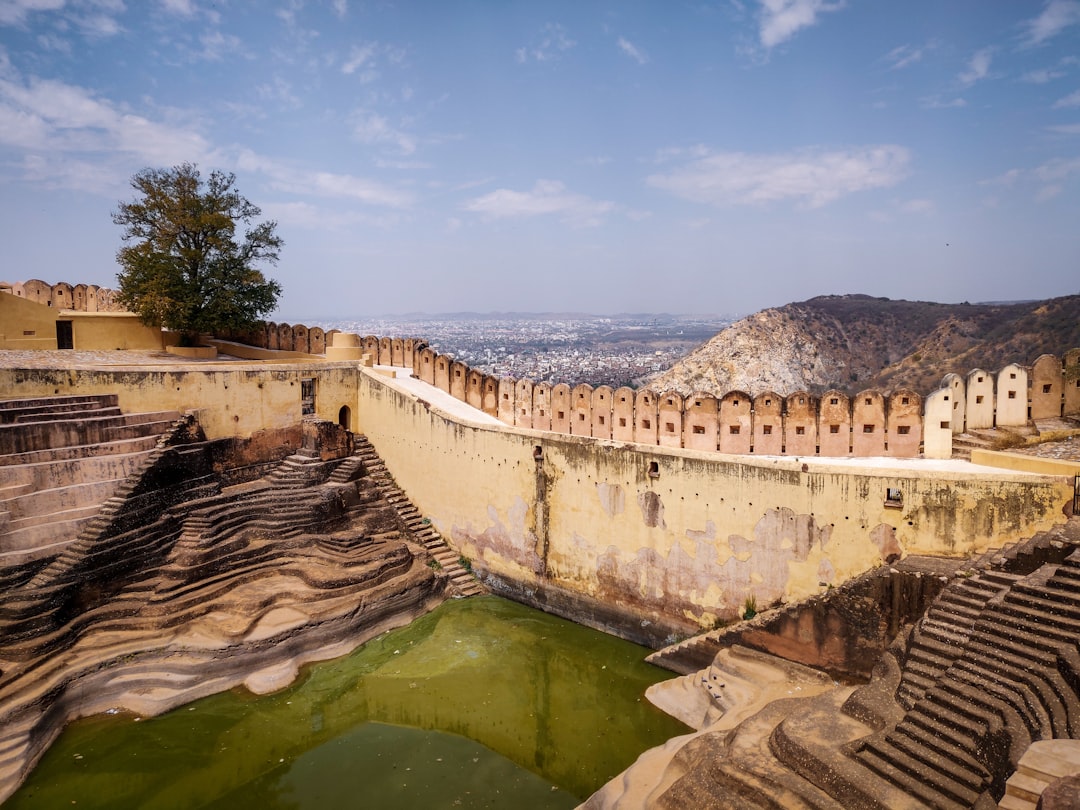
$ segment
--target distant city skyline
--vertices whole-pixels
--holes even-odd
[[[237,173],[237,188],[274,221],[285,242],[279,265],[263,268],[285,288],[274,321],[358,318],[396,313],[511,312],[742,314],[826,294],[855,293],[943,302],[1041,299],[1080,291],[1080,0],[872,3],[865,0],[699,0],[695,2],[435,2],[126,0],[0,0],[0,237],[4,245],[3,281],[40,279],[115,287],[120,230],[109,220],[118,203],[134,198],[128,180],[138,169],[186,162]]]

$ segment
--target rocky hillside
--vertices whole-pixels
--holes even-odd
[[[947,372],[965,373],[975,367],[995,370],[1010,362],[1031,363],[1042,353],[1061,353],[1080,346],[1080,295],[1023,303],[955,304],[897,300],[859,295],[825,296],[762,311],[732,324],[674,366],[647,382],[655,391],[674,390],[685,395],[697,391],[720,395],[732,389],[756,393],[771,390],[784,395],[803,389],[819,393],[832,387],[852,392],[874,386],[890,389],[906,385],[924,394],[934,390]]]

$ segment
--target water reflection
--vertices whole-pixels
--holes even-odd
[[[352,655],[311,668],[297,685],[264,699],[236,691],[209,698],[150,721],[118,716],[83,720],[64,733],[7,808],[101,807],[180,808],[203,807],[256,808],[419,807],[571,808],[632,762],[640,752],[687,729],[643,700],[644,688],[670,674],[641,662],[648,650],[503,600],[489,597],[450,602],[402,630],[381,636]]]

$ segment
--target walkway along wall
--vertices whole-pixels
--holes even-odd
[[[909,461],[892,468],[789,459],[752,459],[468,422],[410,394],[392,380],[361,368],[358,384],[358,427],[371,439],[397,482],[495,590],[520,600],[650,645],[736,616],[751,595],[759,606],[804,598],[904,554],[963,555],[1031,535],[1056,523],[1072,496],[1072,481],[1062,477],[932,470]]]

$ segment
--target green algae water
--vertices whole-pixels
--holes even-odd
[[[644,663],[644,648],[493,596],[451,601],[407,627],[378,637],[347,657],[309,667],[292,687],[261,699],[239,690],[203,699],[155,719],[138,720],[128,715],[100,716],[76,722],[61,735],[20,790],[5,803],[5,810],[32,808],[256,808],[260,810],[362,808],[572,808],[631,763],[642,752],[688,729],[644,700],[645,688],[672,675]]]

